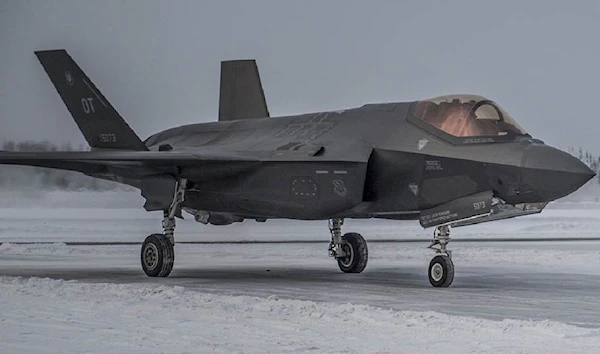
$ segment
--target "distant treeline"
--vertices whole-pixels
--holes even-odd
[[[588,151],[581,148],[575,149],[577,148],[569,147],[568,152],[572,155],[578,158],[586,164],[593,170],[599,173],[600,165],[600,156],[596,156]]]
[[[103,191],[119,189],[129,189],[130,187],[113,182],[90,177],[78,172],[60,170],[45,168],[25,166],[0,165],[0,188],[5,189],[14,189],[33,188],[51,190],[68,190],[75,191],[80,190]],[[70,143],[66,143],[59,145],[46,141],[39,142],[33,141],[4,141],[2,145],[1,149],[5,151],[32,151],[37,152],[60,151],[88,151],[90,148],[84,145],[74,146]]]

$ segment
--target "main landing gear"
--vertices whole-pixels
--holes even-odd
[[[184,199],[185,189],[187,182],[186,180],[179,180],[176,185],[176,189],[173,200],[168,209],[163,212],[163,223],[162,221],[163,230],[163,234],[153,234],[147,237],[142,245],[141,252],[141,264],[144,271],[149,277],[167,277],[170,273],[174,264],[174,231],[176,226],[175,217],[178,210]]]
[[[360,273],[365,269],[368,259],[368,247],[365,239],[359,233],[347,233],[342,236],[341,229],[343,223],[343,219],[329,219],[329,227],[331,234],[331,242],[329,246],[329,256],[336,258],[340,270],[346,273]]]
[[[432,242],[428,248],[435,250],[437,254],[430,262],[428,270],[428,278],[432,286],[437,287],[447,287],[452,284],[454,277],[454,266],[451,257],[451,251],[446,248],[447,245],[450,241],[450,227],[447,225],[441,225],[436,228]]]

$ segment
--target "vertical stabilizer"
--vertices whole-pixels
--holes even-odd
[[[99,148],[133,150],[149,150],[92,82],[66,51],[62,50],[35,51],[35,53],[87,141],[92,148]]]
[[[234,61],[222,61],[221,66],[220,101],[219,110],[219,121],[261,118],[269,117],[269,113],[256,62],[255,60],[236,60]]]

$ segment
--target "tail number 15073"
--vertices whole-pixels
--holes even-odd
[[[115,134],[111,133],[101,133],[103,134],[99,134],[99,138],[100,142],[105,143],[113,143],[117,142],[117,139]]]

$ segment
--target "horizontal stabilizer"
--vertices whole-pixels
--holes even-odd
[[[246,119],[264,118],[269,117],[269,113],[256,62],[255,60],[236,60],[234,61],[222,61],[221,66],[220,101],[219,106],[219,121],[224,121]]]

